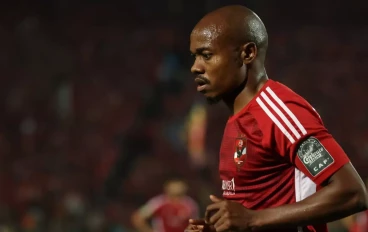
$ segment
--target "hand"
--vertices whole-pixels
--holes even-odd
[[[216,231],[213,226],[206,224],[204,219],[191,219],[190,218],[188,227],[186,228],[184,232],[214,232]]]
[[[206,210],[205,217],[205,221],[209,224],[213,225],[216,231],[219,232],[231,230],[240,231],[251,231],[251,223],[254,217],[254,211],[250,210],[246,208],[242,205],[236,202],[220,199],[212,195],[211,194],[210,198],[213,203],[208,206]]]

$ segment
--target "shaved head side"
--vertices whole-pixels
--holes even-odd
[[[245,36],[244,40],[250,42],[254,42],[256,45],[258,49],[264,49],[266,50],[268,46],[268,35],[265,27],[263,23],[259,17],[254,13],[252,12],[253,14],[245,18],[246,23],[245,32],[244,31]]]
[[[256,44],[258,51],[265,54],[268,46],[268,37],[266,28],[260,18],[251,10],[241,5],[232,5],[223,7],[209,13],[202,18],[194,28],[192,33],[206,33],[212,37],[212,39],[223,39],[223,42],[230,45],[239,46],[251,42]]]

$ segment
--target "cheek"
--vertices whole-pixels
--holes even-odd
[[[222,69],[221,70],[221,80],[222,78],[221,87],[221,92],[228,92],[233,90],[233,89],[238,87],[244,81],[242,75],[241,76],[242,71],[240,70],[244,69],[241,67],[229,64],[227,66]]]
[[[214,80],[215,81],[219,84],[223,85],[223,87],[229,86],[233,81],[234,77],[235,78],[234,74],[236,73],[237,68],[233,65],[228,62],[220,62],[220,59],[219,61],[211,70],[211,74]]]
[[[222,82],[226,79],[227,67],[226,62],[224,62],[219,58],[214,58],[211,62],[207,71],[210,78],[214,81],[218,82]]]

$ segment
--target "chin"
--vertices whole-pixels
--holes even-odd
[[[216,104],[220,102],[222,98],[219,96],[206,96],[206,99],[207,103],[211,105]]]

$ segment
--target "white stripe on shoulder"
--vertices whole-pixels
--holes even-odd
[[[296,117],[284,103],[271,89],[272,88],[268,87],[266,89],[267,91],[273,98],[285,111],[290,117],[298,127],[304,136],[305,134],[306,136],[307,132],[303,126],[300,122]]]
[[[286,117],[282,111],[274,104],[264,92],[261,92],[261,95],[264,99],[271,107],[279,116],[287,126],[290,129],[297,139],[299,139],[301,136],[295,128]]]
[[[289,140],[292,144],[296,141],[294,139],[289,133],[283,126],[280,122],[272,113],[262,101],[258,96],[256,99],[257,102],[264,111],[276,125],[283,133]]]

